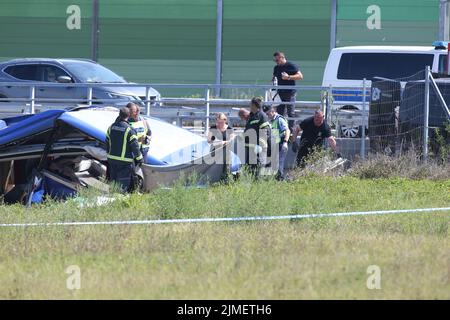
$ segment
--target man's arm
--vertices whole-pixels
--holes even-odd
[[[299,80],[303,80],[303,75],[299,69],[297,65],[294,64],[288,71],[288,73],[284,72],[282,75],[283,80],[295,80],[295,81]]]
[[[110,126],[107,131],[106,138],[106,151],[109,155],[110,147],[110,128],[111,130]]]
[[[303,75],[300,71],[296,71],[298,72],[292,75],[290,75],[283,73],[283,77],[282,75],[283,80],[303,80]]]
[[[330,146],[334,152],[338,153],[337,148],[336,140],[335,140],[334,136],[331,136],[327,138],[327,140]]]
[[[144,143],[147,147],[152,139],[152,132],[150,127],[147,121],[147,119],[143,118],[143,123],[146,131],[145,134],[144,139]]]
[[[290,136],[291,133],[289,128],[287,126],[285,133],[284,143],[285,141],[286,143],[289,142]]]
[[[327,139],[329,145],[332,149],[334,152],[338,154],[336,141],[334,137],[331,133],[331,128],[327,125],[326,124],[325,129],[322,133],[323,133],[323,137]]]
[[[294,140],[291,142],[295,142],[296,141],[298,136],[302,131],[303,130],[301,126],[301,122],[300,124],[298,124],[294,127],[293,132],[292,139]]]
[[[143,157],[143,156],[140,150],[138,141],[136,133],[132,128],[129,132],[129,139],[130,147],[136,161],[142,161]]]
[[[284,138],[283,142],[288,143],[290,138],[290,131],[287,120],[284,120],[286,119],[280,117],[280,130],[284,131]]]

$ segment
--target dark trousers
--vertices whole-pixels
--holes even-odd
[[[279,96],[282,102],[291,102],[287,104],[281,104],[277,106],[277,113],[287,118],[288,120],[288,126],[292,133],[292,131],[294,124],[295,121],[291,119],[296,116],[295,115],[295,105],[296,95],[297,94],[288,92],[289,93],[282,92],[281,94],[279,91]]]
[[[119,186],[122,191],[127,192],[132,191],[133,187],[134,164],[133,163],[117,161],[112,160],[108,160],[109,168],[109,174],[111,181],[115,182]]]
[[[246,146],[245,149],[245,163],[247,172],[254,178],[259,180],[261,165],[261,160],[260,156],[255,154],[253,150],[254,150],[254,147],[250,147]]]
[[[299,150],[297,154],[296,163],[300,168],[304,168],[306,164],[306,162],[308,155],[312,153],[313,149],[319,148],[321,147],[320,143],[319,145],[312,145],[304,140],[303,144],[301,141],[300,145]]]
[[[284,169],[285,165],[285,161],[287,154],[287,150],[283,152],[282,145],[284,143],[280,143],[279,146],[279,153],[278,166],[277,179],[279,179],[281,180],[285,178],[285,174]]]

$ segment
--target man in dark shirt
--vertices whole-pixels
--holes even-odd
[[[262,98],[258,97],[254,97],[251,101],[250,107],[251,111],[244,130],[245,152],[245,163],[248,167],[250,172],[255,178],[259,178],[259,172],[261,165],[264,165],[267,158],[267,154],[270,153],[270,147],[271,127],[267,115],[261,110],[263,105]]]
[[[296,86],[296,80],[302,80],[303,76],[299,69],[297,65],[288,61],[287,60],[283,52],[276,51],[273,56],[276,64],[273,70],[273,76],[272,81],[277,83],[277,85],[282,86]],[[285,117],[289,117],[288,122],[291,131],[295,121],[291,119],[295,116],[294,109],[295,111],[296,89],[278,89],[277,92],[282,102],[290,102],[286,104],[280,104],[277,108],[277,113]]]
[[[305,167],[305,161],[307,157],[311,152],[314,147],[320,148],[322,145],[324,140],[326,139],[333,151],[337,153],[339,157],[340,156],[337,152],[336,140],[331,134],[331,130],[328,124],[324,120],[324,115],[321,110],[317,110],[313,116],[305,119],[294,129],[294,133],[293,137],[295,142],[299,133],[302,132],[299,148],[297,156],[297,165],[301,167]]]

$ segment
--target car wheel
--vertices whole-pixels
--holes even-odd
[[[341,125],[340,128],[341,133],[341,137],[348,138],[356,138],[359,136],[360,130],[360,126],[355,126]]]

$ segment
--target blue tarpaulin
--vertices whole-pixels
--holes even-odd
[[[0,131],[0,148],[4,146],[13,144],[13,143],[30,137],[30,136],[50,130],[54,127],[55,120],[66,111],[62,110],[50,110],[41,113],[29,116],[24,116],[8,118],[3,119],[8,126]]]

